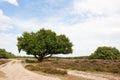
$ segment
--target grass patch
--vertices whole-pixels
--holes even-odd
[[[43,67],[45,68],[41,68],[41,71],[47,73],[53,74],[66,75],[67,73],[67,71],[66,70],[62,70],[54,68],[49,68],[45,67],[47,68]]]
[[[48,67],[40,67],[37,65],[27,65],[24,67],[32,71],[41,71],[45,73],[53,74],[62,75],[66,75],[68,73],[66,72],[68,71],[59,69]]]

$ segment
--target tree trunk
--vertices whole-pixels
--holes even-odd
[[[42,57],[35,55],[34,56],[38,61],[42,62],[43,61],[43,57]]]
[[[49,58],[53,55],[51,54],[46,55],[44,54],[40,54],[38,55],[34,55],[34,56],[38,61],[42,62],[43,60],[44,59]],[[48,57],[48,55],[49,55],[49,56]]]

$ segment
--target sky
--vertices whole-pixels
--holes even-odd
[[[50,29],[58,34],[65,34],[70,40],[73,44],[73,53],[65,56],[87,56],[94,52],[99,46],[108,46],[115,47],[120,50],[120,0],[0,0],[0,48],[3,48],[10,52],[14,53],[16,55],[25,55],[25,52],[18,53],[18,50],[16,45],[17,43],[17,37],[21,35],[24,31],[31,32],[35,32],[41,29],[41,28]],[[58,56],[62,56],[64,55],[60,55]]]

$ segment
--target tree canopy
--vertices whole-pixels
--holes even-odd
[[[45,58],[50,57],[54,54],[67,54],[72,53],[72,46],[73,46],[69,39],[64,35],[63,34],[59,35],[58,35],[54,32],[50,30],[40,29],[39,31],[35,32],[25,32],[21,35],[23,36],[20,36],[17,38],[18,42],[17,44],[19,52],[22,50],[26,52],[26,54],[30,55],[34,55],[34,57],[38,59],[40,61],[41,61]]]
[[[120,59],[120,51],[114,47],[110,47],[105,46],[101,47],[98,47],[95,52],[91,54],[89,58],[92,59],[99,59],[112,60]]]

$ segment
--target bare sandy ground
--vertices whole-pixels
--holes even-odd
[[[0,71],[2,71],[5,75],[7,77],[1,77],[0,80],[61,80],[59,78],[49,77],[50,76],[39,75],[30,71],[26,70],[21,63],[21,61],[17,60],[11,60],[13,61],[9,62],[1,68],[0,67]]]
[[[78,76],[76,77],[81,77],[92,80],[120,80],[120,76],[116,76],[108,74],[103,73],[105,74],[99,74],[101,73],[97,74],[99,73],[94,73],[90,72],[92,73],[88,72],[78,71],[73,70],[69,70],[67,71],[69,75]]]
[[[19,60],[12,60],[12,61],[0,66],[0,72],[1,70],[4,74],[4,77],[0,77],[0,80],[61,80],[60,78],[56,77],[47,76],[43,75],[40,75],[30,71],[26,70],[21,63],[21,61]],[[80,71],[71,70],[67,70],[68,75],[76,76],[77,77],[81,78],[81,77],[85,78],[89,80],[120,80],[120,77],[113,76],[111,75],[103,74],[99,74],[91,73]]]

